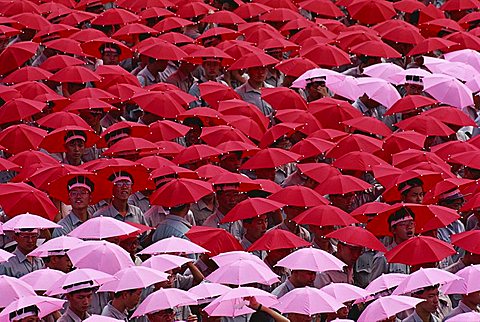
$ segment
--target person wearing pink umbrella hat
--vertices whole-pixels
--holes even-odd
[[[317,77],[306,79],[307,84],[305,89],[305,93],[307,102],[309,102],[317,100],[324,97],[329,97],[328,89],[326,86],[326,76],[321,76]]]
[[[428,321],[439,322],[440,320],[437,316],[432,313],[436,312],[439,307],[439,298],[440,294],[439,289],[439,285],[428,286],[414,292],[412,296],[425,301],[423,301],[416,305],[414,312],[401,322],[405,322]]]
[[[92,302],[94,293],[94,288],[92,287],[96,284],[92,281],[87,281],[83,282],[77,283],[63,287],[66,293],[65,296],[68,302],[68,306],[66,310],[62,316],[58,320],[58,322],[68,322],[81,321],[89,317],[90,315],[88,311]]]

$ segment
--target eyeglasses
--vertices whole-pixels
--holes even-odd
[[[28,239],[36,239],[41,235],[38,233],[29,234],[27,233],[17,233],[16,235],[20,238],[27,240]]]
[[[422,78],[420,76],[410,75],[406,75],[406,79],[407,81],[411,81],[420,82]]]
[[[71,191],[69,192],[69,196],[73,198],[80,197],[84,197],[89,195],[90,194],[89,192],[85,190],[86,191]]]
[[[117,181],[119,182],[115,182],[114,185],[118,187],[129,187],[133,185],[133,182],[127,181]]]

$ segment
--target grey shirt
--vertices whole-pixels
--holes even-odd
[[[62,226],[62,228],[55,228],[52,234],[52,238],[54,238],[67,235],[68,234],[83,223],[73,212],[70,212],[67,216],[59,221],[58,224]]]
[[[67,309],[63,315],[59,318],[57,322],[79,322],[84,321],[79,317],[69,308],[67,308]],[[87,312],[86,314],[86,318],[90,317],[90,316]]]
[[[279,298],[286,294],[296,288],[295,287],[288,278],[284,283],[281,284],[276,288],[271,293]]]
[[[256,105],[264,115],[269,116],[273,114],[273,108],[266,102],[261,98],[261,91],[253,88],[248,81],[242,85],[235,89],[235,90],[241,97],[244,101]],[[274,87],[264,82],[264,88],[272,88]]]
[[[403,322],[423,322],[423,321],[418,314],[417,314],[415,310],[414,313],[401,321]],[[435,316],[431,314],[430,315],[430,322],[441,322],[441,320]]]
[[[19,278],[27,274],[45,267],[44,263],[42,259],[38,257],[30,257],[30,261],[17,247],[13,253],[14,256],[10,258],[7,262],[0,264],[0,275],[6,275],[12,277]]]
[[[127,312],[121,312],[116,308],[113,306],[111,300],[103,309],[102,313],[101,315],[121,320],[128,321],[128,319],[126,313]]]
[[[126,216],[122,216],[114,206],[110,204],[107,206],[100,209],[93,214],[93,217],[97,217],[102,216],[107,217],[111,217],[124,222],[131,222],[146,225],[146,222],[142,211],[137,207],[132,205],[128,205],[128,211]]]
[[[171,237],[173,236],[181,238],[186,239],[185,234],[189,231],[191,227],[190,223],[183,218],[177,215],[169,214],[164,221],[159,224],[154,233],[152,237],[152,241],[155,242],[165,238]]]
[[[226,230],[239,240],[241,240],[243,236],[244,231],[243,230],[243,226],[241,221],[230,222],[221,224],[220,222],[224,217],[224,215],[217,209],[216,208],[215,212],[206,219],[203,224],[205,226],[217,228],[222,228]]]

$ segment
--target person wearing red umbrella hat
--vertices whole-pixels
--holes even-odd
[[[120,63],[119,58],[121,54],[121,49],[118,45],[111,43],[106,43],[102,45],[101,45],[99,49],[101,56],[101,60],[103,65],[117,65]]]
[[[424,191],[423,190],[423,183],[421,179],[417,178],[413,178],[404,182],[403,182],[398,185],[398,189],[401,195],[401,201],[405,203],[409,203],[422,204],[423,202]]]
[[[194,76],[192,74],[197,68],[197,66],[184,60],[182,60],[177,70],[166,79],[165,82],[176,86],[186,93],[188,93],[190,89],[193,85],[195,80]]]
[[[264,235],[267,230],[268,222],[267,214],[263,214],[255,217],[242,220],[243,227],[245,233],[241,241],[241,245],[247,250],[252,244]],[[265,251],[254,251],[253,254],[257,256],[261,259],[264,260],[267,255]]]
[[[266,102],[261,98],[261,88],[273,88],[270,84],[266,83],[267,75],[268,70],[266,66],[252,66],[247,69],[247,73],[249,78],[244,84],[236,88],[235,91],[241,96],[243,100],[249,103],[256,105],[264,115],[268,116],[272,115],[273,111],[272,107]]]
[[[145,67],[137,73],[137,79],[143,87],[155,84],[161,81],[159,73],[163,72],[167,68],[169,60],[156,59],[152,57],[143,56],[143,60],[145,61]]]
[[[65,188],[68,190],[68,196],[72,209],[66,217],[61,219],[58,223],[63,228],[55,228],[52,234],[53,238],[66,235],[78,227],[89,218],[88,207],[92,200],[91,195],[95,187],[93,182],[85,176],[76,176],[70,180]]]
[[[190,108],[201,106],[208,106],[208,104],[201,99],[199,84],[204,83],[209,81],[218,82],[224,85],[228,84],[221,79],[222,73],[222,59],[214,57],[204,57],[201,66],[204,72],[200,79],[191,86],[188,93],[198,98],[198,100],[190,103]]]
[[[87,137],[84,131],[80,131],[75,130],[73,131],[68,131],[64,138],[64,142],[65,152],[62,156],[62,163],[77,166],[83,163],[82,157],[84,156],[85,150],[85,144]]]

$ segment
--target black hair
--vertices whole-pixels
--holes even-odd
[[[133,176],[131,174],[125,171],[120,171],[111,175],[108,179],[109,181],[113,181],[116,178],[120,176],[127,177],[129,177],[134,183]]]
[[[121,54],[121,50],[119,46],[115,44],[109,43],[103,43],[99,48],[100,53],[103,54],[104,54],[105,49],[108,48],[114,49],[117,53],[119,55]]]
[[[409,216],[415,219],[415,215],[413,211],[411,209],[404,207],[395,212],[389,216],[388,221],[389,227],[393,221],[396,221],[404,218]]]
[[[433,290],[438,289],[440,285],[439,284],[435,284],[435,285],[425,287],[412,293],[414,295],[420,295],[427,291],[429,291]]]
[[[69,187],[77,183],[84,184],[90,187],[92,193],[94,190],[94,183],[88,178],[84,176],[76,176],[67,182],[67,187]]]
[[[110,141],[111,138],[120,134],[126,133],[124,134],[130,135],[131,131],[131,129],[129,128],[122,128],[124,129],[119,129],[111,132],[105,135],[105,139],[107,142]]]
[[[188,126],[192,126],[196,125],[200,127],[203,127],[204,125],[200,118],[194,117],[187,117],[183,122],[184,125]]]
[[[67,131],[66,136],[65,134],[64,141],[65,141],[69,138],[73,136],[82,136],[85,140],[85,141],[87,140],[87,136],[85,132],[80,130],[69,130],[71,131]]]
[[[408,185],[408,186],[412,187],[402,192],[401,193],[402,195],[406,195],[411,188],[416,187],[421,187],[423,186],[423,182],[421,179],[417,178],[413,178],[399,184],[398,186],[398,190],[400,191]]]
[[[16,317],[21,315],[25,313],[31,312],[36,314],[37,316],[39,313],[39,308],[35,305],[31,305],[9,313],[9,320],[13,320]]]

